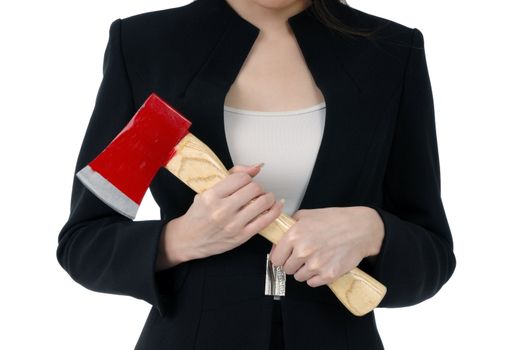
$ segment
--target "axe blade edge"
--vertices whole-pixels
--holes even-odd
[[[98,198],[114,210],[123,215],[133,220],[138,212],[139,205],[131,199],[100,174],[92,169],[89,164],[75,174],[77,177],[86,188]]]

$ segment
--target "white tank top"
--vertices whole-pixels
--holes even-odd
[[[264,166],[254,178],[267,192],[273,192],[277,200],[285,197],[285,202],[283,212],[290,215],[297,211],[304,196],[313,168],[322,138],[325,122],[326,106],[325,101],[319,104],[296,110],[280,112],[273,112],[239,109],[224,105],[224,124],[228,148],[234,165],[245,165],[250,166],[257,163],[264,162]]]

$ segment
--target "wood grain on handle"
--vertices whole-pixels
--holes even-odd
[[[228,170],[210,148],[190,132],[177,144],[175,154],[165,167],[167,169],[197,193],[202,193],[229,175]],[[361,316],[376,308],[386,293],[386,287],[358,268],[355,268],[327,285],[351,313],[357,316]],[[296,221],[284,212],[281,215],[259,233],[268,240],[276,244]]]

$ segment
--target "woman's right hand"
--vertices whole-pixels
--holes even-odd
[[[174,219],[166,224],[161,237],[157,268],[164,269],[185,261],[202,258],[221,253],[241,245],[270,224],[280,215],[283,208],[283,203],[276,200],[273,192],[265,192],[261,185],[252,180],[260,170],[260,166],[247,167],[238,164],[229,170],[229,175],[210,188],[196,195],[192,204],[184,215]]]

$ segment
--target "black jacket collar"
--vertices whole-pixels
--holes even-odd
[[[287,19],[290,25],[316,84],[323,93],[326,104],[326,120],[321,143],[310,179],[300,208],[312,208],[328,206],[335,203],[334,195],[326,204],[325,197],[320,195],[320,187],[339,192],[338,182],[331,179],[345,178],[350,187],[357,187],[377,121],[374,117],[380,102],[375,94],[376,82],[371,79],[383,73],[381,65],[374,74],[369,69],[373,56],[372,45],[364,39],[345,39],[318,21],[309,7]],[[260,30],[242,17],[224,0],[197,0],[188,6],[194,6],[195,21],[201,26],[196,32],[198,40],[210,48],[208,56],[189,84],[177,108],[190,118],[193,123],[190,131],[207,144],[213,150],[228,169],[234,165],[229,152],[224,128],[223,109],[226,94],[237,76]],[[356,16],[352,8],[342,4],[331,6],[337,16],[349,23]],[[385,79],[382,92],[398,81],[393,79]],[[345,174],[337,174],[343,158],[347,164]]]

